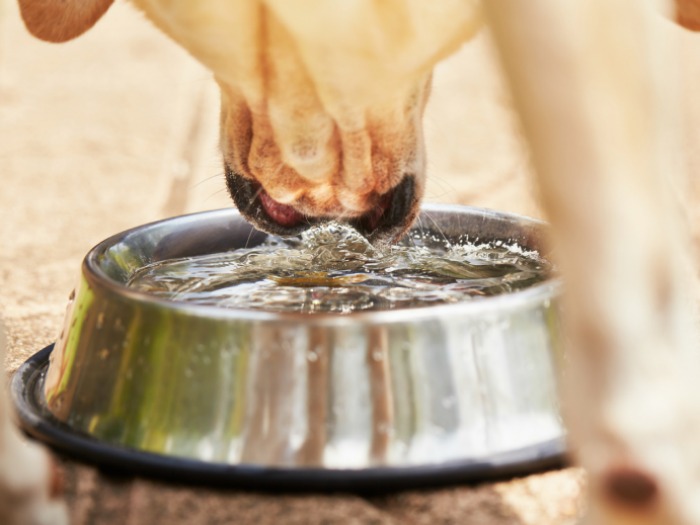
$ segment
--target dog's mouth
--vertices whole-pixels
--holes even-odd
[[[302,213],[293,206],[275,201],[259,183],[235,173],[226,165],[226,180],[229,191],[234,203],[244,217],[258,229],[280,236],[291,236],[299,234],[313,225],[339,218],[331,216],[311,216]],[[351,225],[371,241],[396,240],[406,231],[417,214],[418,210],[414,176],[406,175],[396,187],[378,198],[375,205],[365,214],[344,221]]]

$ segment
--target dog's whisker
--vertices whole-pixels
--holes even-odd
[[[201,179],[191,186],[194,188],[196,188],[202,185],[212,181],[215,180],[220,179],[226,175],[222,172],[220,172]]]
[[[426,198],[429,200],[437,200],[447,196],[453,196],[459,193],[455,185],[451,183],[449,178],[445,177],[439,177],[435,176],[430,178],[430,182],[434,188],[430,188],[437,191],[426,192]]]
[[[451,242],[446,234],[445,234],[443,229],[437,221],[428,213],[427,213],[422,216],[431,223],[432,228],[434,228],[433,232],[443,239],[447,246],[451,246]]]
[[[251,198],[245,210],[244,210],[246,213],[249,212],[254,205],[258,198],[262,193],[264,191],[262,187],[259,187],[255,192]]]
[[[254,227],[251,226],[250,230],[246,239],[246,241],[244,247],[248,249],[250,241],[255,231],[256,231]]]

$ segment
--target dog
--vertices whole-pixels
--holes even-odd
[[[259,229],[287,236],[332,217],[348,221],[373,241],[398,239],[416,218],[424,189],[425,164],[421,118],[429,94],[432,67],[489,23],[530,145],[544,207],[553,225],[553,237],[567,285],[563,308],[570,342],[568,373],[561,392],[575,457],[589,472],[591,517],[601,523],[700,524],[700,454],[694,438],[700,434],[700,402],[694,379],[696,370],[694,320],[690,314],[682,223],[663,172],[672,165],[677,143],[671,133],[665,105],[674,95],[664,84],[664,57],[649,6],[638,0],[492,0],[482,3],[472,0],[389,0],[381,1],[275,0],[174,2],[163,0],[132,0],[151,21],[211,70],[221,89],[221,143],[228,189],[240,212]],[[60,43],[77,37],[95,24],[113,0],[18,0],[27,29],[41,39]],[[690,29],[700,29],[700,1],[678,0],[676,20]]]
[[[61,486],[61,476],[47,452],[35,443],[28,441],[12,423],[11,410],[9,396],[0,396],[0,523],[7,525],[62,525],[68,523],[67,510],[60,498]],[[4,361],[4,350],[5,344],[2,327],[0,325],[0,361]],[[6,388],[4,374],[0,374],[0,393]]]

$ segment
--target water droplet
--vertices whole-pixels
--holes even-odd
[[[307,357],[308,361],[312,362],[316,362],[317,361],[319,357],[317,353],[316,352],[312,350],[312,351],[307,352]]]
[[[384,358],[384,352],[381,350],[376,350],[372,352],[372,359],[376,361],[382,361]]]
[[[105,316],[104,312],[100,312],[97,317],[96,324],[96,329],[100,330],[103,328]]]
[[[106,348],[102,348],[99,353],[99,357],[101,360],[105,360],[109,355],[109,350]]]

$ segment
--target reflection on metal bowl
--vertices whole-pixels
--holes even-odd
[[[561,352],[555,303],[560,284],[554,279],[517,292],[460,303],[407,309],[339,314],[301,314],[229,309],[167,301],[124,286],[133,271],[157,260],[219,252],[261,243],[266,235],[253,230],[236,212],[224,210],[174,218],[131,230],[104,241],[89,252],[83,264],[82,279],[68,309],[65,328],[47,364],[37,364],[35,411],[61,431],[109,448],[131,451],[142,458],[157,457],[203,466],[259,466],[281,472],[345,473],[351,476],[364,472],[410,473],[422,468],[483,464],[518,450],[530,451],[517,461],[560,455],[563,432],[557,406],[556,371]],[[426,206],[421,224],[446,236],[513,241],[529,249],[543,250],[543,225],[535,220],[479,209],[451,206]],[[37,427],[21,398],[27,396],[29,369],[14,382],[15,395],[25,427]],[[61,447],[60,439],[48,439]]]

